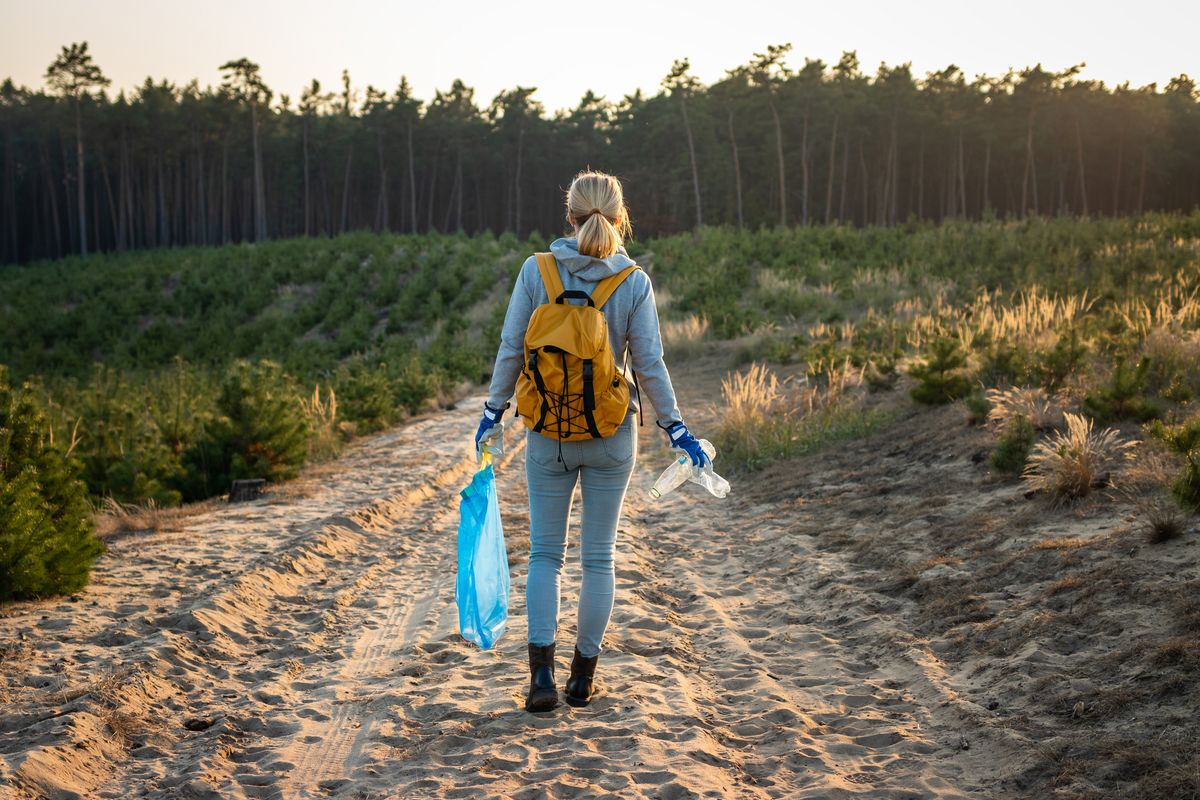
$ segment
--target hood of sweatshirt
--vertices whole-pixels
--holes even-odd
[[[635,263],[628,255],[623,246],[619,246],[615,253],[604,259],[582,254],[578,250],[578,243],[575,237],[556,239],[550,246],[550,250],[558,262],[566,267],[571,274],[588,281],[599,281]]]

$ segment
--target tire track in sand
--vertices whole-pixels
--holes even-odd
[[[346,784],[387,710],[376,702],[380,694],[376,687],[394,673],[405,673],[407,660],[404,655],[427,642],[440,631],[457,629],[457,610],[453,600],[456,571],[455,534],[460,490],[469,480],[475,464],[463,458],[423,487],[380,509],[380,521],[403,538],[406,556],[387,562],[378,581],[371,588],[371,596],[353,604],[363,611],[351,625],[361,634],[342,648],[346,654],[335,674],[321,681],[325,685],[305,708],[313,711],[297,735],[279,754],[284,763],[295,763],[280,790],[281,798],[324,796]],[[496,464],[500,470],[506,469],[522,451],[523,439],[509,438],[516,446]],[[414,442],[412,447],[428,451],[431,441]],[[407,454],[396,452],[398,462]]]

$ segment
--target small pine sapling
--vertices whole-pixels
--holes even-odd
[[[1084,399],[1081,408],[1086,415],[1098,423],[1105,424],[1127,419],[1131,419],[1143,422],[1156,418],[1161,410],[1145,396],[1147,371],[1150,365],[1148,357],[1142,359],[1131,369],[1123,356],[1114,361],[1114,371],[1107,385],[1088,393]]]
[[[985,394],[982,387],[978,387],[973,390],[964,398],[964,402],[969,412],[969,423],[972,425],[982,425],[988,420],[990,411],[992,407],[991,402]]]
[[[970,389],[970,384],[964,372],[967,360],[967,356],[958,340],[950,337],[941,337],[934,342],[924,362],[911,366],[908,371],[910,375],[918,379],[920,383],[912,389],[911,396],[918,402],[933,405],[946,404],[966,395]]]
[[[1200,513],[1200,413],[1177,425],[1165,425],[1160,421],[1153,421],[1147,430],[1154,437],[1165,444],[1169,449],[1183,459],[1184,465],[1171,481],[1170,488],[1172,494],[1182,509],[1190,513]]]
[[[990,464],[999,472],[1012,475],[1020,475],[1026,467],[1029,456],[1036,441],[1036,431],[1026,416],[1019,414],[1008,421],[990,456]]]

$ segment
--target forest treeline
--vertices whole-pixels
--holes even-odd
[[[701,225],[890,224],[903,220],[1042,215],[1113,215],[1200,206],[1200,94],[1188,75],[1139,88],[1082,80],[1079,65],[1056,73],[1039,66],[969,80],[955,65],[918,78],[906,63],[866,74],[851,51],[832,66],[810,58],[796,71],[785,65],[789,45],[771,46],[708,87],[691,75],[687,60],[676,61],[654,97],[636,93],[614,101],[587,92],[575,108],[548,115],[532,87],[515,87],[483,104],[461,80],[424,103],[403,78],[393,91],[354,87],[348,73],[332,92],[314,80],[296,99],[270,90],[248,58],[227,62],[219,87],[147,81],[133,92],[112,92],[84,43],[65,46],[47,70],[44,90],[0,83],[0,143],[4,151],[0,197],[0,264],[98,251],[336,234],[355,229],[401,232],[456,231],[556,232],[563,227],[560,188],[584,165],[609,170],[624,178],[636,229],[643,234],[665,234]]]

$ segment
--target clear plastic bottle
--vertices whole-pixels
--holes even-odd
[[[659,477],[649,491],[650,498],[659,499],[672,491],[689,479],[691,471],[690,458],[686,453],[677,457],[671,464]]]
[[[649,492],[650,498],[659,499],[689,480],[702,486],[715,496],[721,498],[727,496],[730,486],[726,480],[713,472],[712,463],[716,456],[716,449],[707,439],[700,439],[700,444],[703,451],[708,455],[710,463],[703,469],[693,466],[688,455],[684,453],[677,457],[672,463],[659,477]]]

